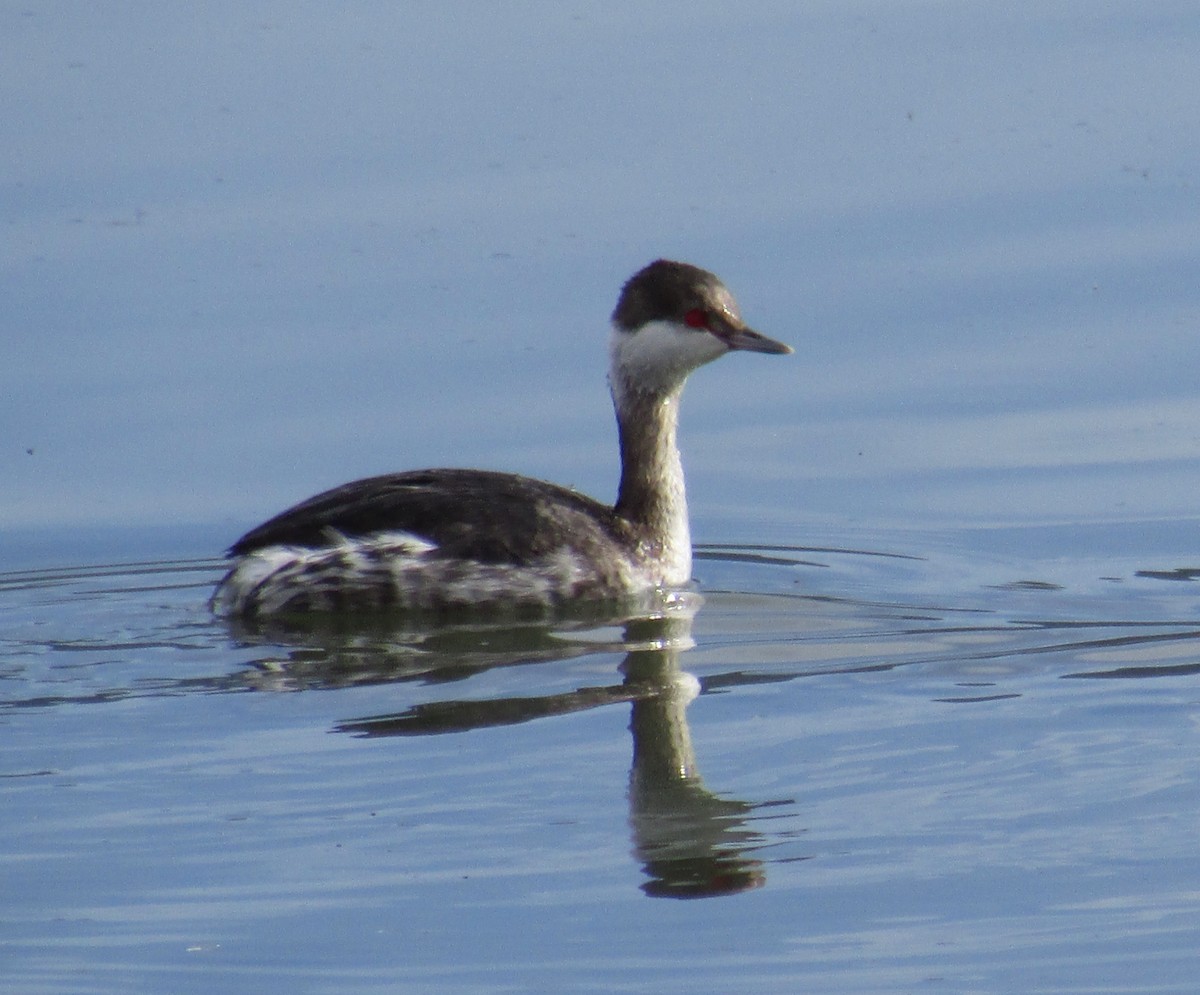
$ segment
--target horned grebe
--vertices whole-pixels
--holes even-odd
[[[466,469],[435,469],[384,475],[346,484],[306,500],[247,533],[228,550],[237,561],[213,593],[212,608],[221,614],[246,617],[291,613],[392,609],[438,612],[472,606],[555,608],[578,599],[620,599],[659,588],[677,587],[690,581],[692,555],[682,467],[676,440],[679,400],[686,377],[696,368],[734,350],[786,355],[792,348],[747,328],[731,294],[714,274],[688,264],[659,260],[639,271],[624,285],[612,318],[609,381],[619,429],[621,476],[617,501],[612,508],[567,488],[517,475]]]

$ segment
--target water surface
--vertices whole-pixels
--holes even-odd
[[[1121,569],[1107,577],[1030,575],[995,553],[725,545],[701,550],[705,602],[693,620],[681,604],[657,620],[507,630],[371,631],[236,637],[203,604],[219,566],[197,559],[6,573],[2,589],[6,902],[5,973],[17,991],[293,990],[314,991],[682,990],[1067,990],[1185,990],[1195,966],[1197,675],[1194,569]],[[960,594],[933,591],[948,575],[962,579]]]
[[[1193,992],[1199,968],[1197,841],[1197,424],[1199,23],[1188,0],[959,5],[852,0],[795,4],[522,5],[188,6],[5,6],[0,13],[6,140],[0,143],[0,656],[0,963],[6,992],[501,992],[506,991]],[[616,480],[614,429],[603,376],[606,322],[622,280],[655,256],[688,259],[725,277],[753,325],[797,348],[794,358],[733,357],[696,374],[684,400],[682,430],[704,606],[654,621],[611,618],[513,631],[231,632],[206,610],[222,550],[249,526],[325,487],[375,473],[443,464],[517,470],[611,496]]]

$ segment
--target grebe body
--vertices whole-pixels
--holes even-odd
[[[642,269],[625,284],[612,318],[609,380],[618,422],[622,472],[616,505],[610,506],[559,485],[516,475],[469,469],[435,469],[384,475],[345,484],[298,504],[247,533],[229,551],[236,561],[215,591],[211,605],[219,614],[246,617],[297,613],[389,610],[440,612],[485,607],[555,609],[580,600],[624,599],[658,588],[682,587],[691,579],[691,546],[683,473],[676,438],[680,394],[690,371],[732,350],[784,355],[792,349],[745,326],[732,295],[712,273],[687,264],[660,260]]]

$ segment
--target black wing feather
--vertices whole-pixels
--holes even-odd
[[[271,545],[330,546],[341,537],[359,537],[382,531],[404,531],[426,539],[438,546],[440,554],[495,563],[522,563],[562,546],[565,531],[586,543],[589,537],[578,532],[613,535],[621,530],[612,509],[584,495],[547,482],[504,473],[470,470],[438,469],[384,475],[348,483],[315,496],[287,510],[245,534],[228,551],[240,556]]]

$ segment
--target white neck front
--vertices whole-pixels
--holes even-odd
[[[694,367],[720,354],[721,349],[706,348],[701,356],[679,348],[681,341],[690,344],[672,325],[658,323],[633,333],[614,331],[611,353],[610,382],[618,424],[622,472],[615,511],[639,532],[644,555],[662,570],[660,582],[671,586],[690,581],[692,553],[683,468],[676,440],[680,399],[685,378]],[[695,336],[698,345],[708,336]]]

